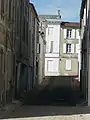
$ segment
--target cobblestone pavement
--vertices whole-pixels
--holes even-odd
[[[5,119],[14,120],[90,120],[90,108],[88,107],[64,107],[48,106],[19,106],[19,108],[18,108],[14,111],[13,111],[3,118],[5,120]]]

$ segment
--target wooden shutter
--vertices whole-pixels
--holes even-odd
[[[75,29],[72,29],[71,38],[74,39],[75,39]]]
[[[47,68],[48,72],[53,72],[53,60],[48,60],[47,63]]]
[[[77,29],[76,32],[76,39],[79,39],[80,38],[79,33],[79,29]]]
[[[76,53],[79,53],[79,44],[76,44]]]
[[[84,27],[86,24],[86,8],[84,8]]]
[[[63,53],[66,53],[66,43],[64,43],[63,46]]]
[[[71,60],[66,60],[66,70],[71,70]]]
[[[67,29],[64,29],[64,39],[66,39],[67,35]]]
[[[71,53],[74,53],[74,44],[71,44]]]

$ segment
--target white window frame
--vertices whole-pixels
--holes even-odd
[[[53,27],[48,27],[48,33],[49,37],[51,35],[53,35]]]
[[[70,38],[68,39],[72,38],[72,29],[67,29],[66,38]]]
[[[53,69],[50,70],[49,68],[49,62],[52,62],[52,64],[53,64],[53,60],[49,60],[47,61],[47,70],[48,72],[53,72]],[[52,65],[53,66],[53,65]]]

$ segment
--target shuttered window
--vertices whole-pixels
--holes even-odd
[[[64,38],[67,39],[75,39],[75,29],[64,29]]]
[[[66,47],[66,53],[71,53],[71,44],[67,44]]]
[[[63,44],[63,53],[74,53],[74,44],[65,44],[67,43]]]
[[[72,29],[67,29],[67,38],[71,38],[72,36]]]

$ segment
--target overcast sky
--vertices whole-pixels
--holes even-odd
[[[60,9],[61,11],[62,20],[67,21],[79,21],[79,17],[81,4],[81,0],[29,0],[33,3],[34,3],[35,6],[38,13],[39,14],[57,14],[57,10]]]

